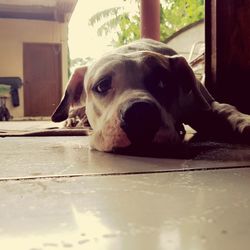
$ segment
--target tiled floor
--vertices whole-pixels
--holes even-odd
[[[108,154],[89,150],[87,137],[10,137],[0,139],[0,250],[48,250],[52,249],[127,250],[156,250],[160,249],[177,250],[248,250],[250,242],[250,147],[237,145],[211,143],[191,159],[175,159],[140,157]]]

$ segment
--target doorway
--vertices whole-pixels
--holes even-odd
[[[61,75],[62,71],[61,54],[61,44],[52,44],[30,43],[23,43],[23,64],[24,86],[24,115],[33,117],[40,116],[50,116],[59,102],[61,97],[62,79]]]

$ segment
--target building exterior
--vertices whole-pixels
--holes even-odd
[[[170,47],[176,50],[179,54],[183,55],[186,59],[189,59],[190,52],[192,49],[193,45],[197,44],[196,48],[193,55],[194,57],[198,55],[200,51],[198,51],[204,49],[205,35],[205,26],[204,19],[201,20],[184,27],[165,40],[165,43]]]
[[[205,77],[205,24],[204,19],[198,21],[183,28],[165,40],[165,43],[170,47],[174,49],[181,55],[185,57],[190,64],[193,69],[196,76],[202,83],[204,83]]]
[[[7,107],[14,118],[18,118],[26,116],[31,117],[38,117],[49,116],[60,100],[63,89],[68,79],[68,22],[78,0],[0,0],[0,86],[7,85],[1,79],[9,78],[10,80],[17,77],[21,79],[22,84],[18,91],[19,105],[13,105],[11,94],[7,99]]]

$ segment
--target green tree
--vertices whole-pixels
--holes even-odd
[[[122,45],[137,39],[140,37],[140,19],[139,0],[123,0],[126,2],[135,4],[136,8],[133,13],[124,7],[124,6],[107,9],[99,12],[92,16],[89,21],[89,24],[93,26],[98,26],[97,33],[99,36],[106,35],[113,33],[113,42],[115,46]],[[195,22],[204,18],[204,0],[162,0],[160,6],[160,17],[161,37],[161,41],[163,41],[171,35],[185,26]]]

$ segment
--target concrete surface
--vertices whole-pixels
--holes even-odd
[[[163,249],[174,250],[248,250],[250,243],[250,146],[210,143],[204,144],[194,157],[187,159],[159,158],[141,157],[109,154],[90,150],[88,146],[88,137],[9,137],[0,139],[0,250],[48,250],[52,249],[125,250],[159,250]]]

